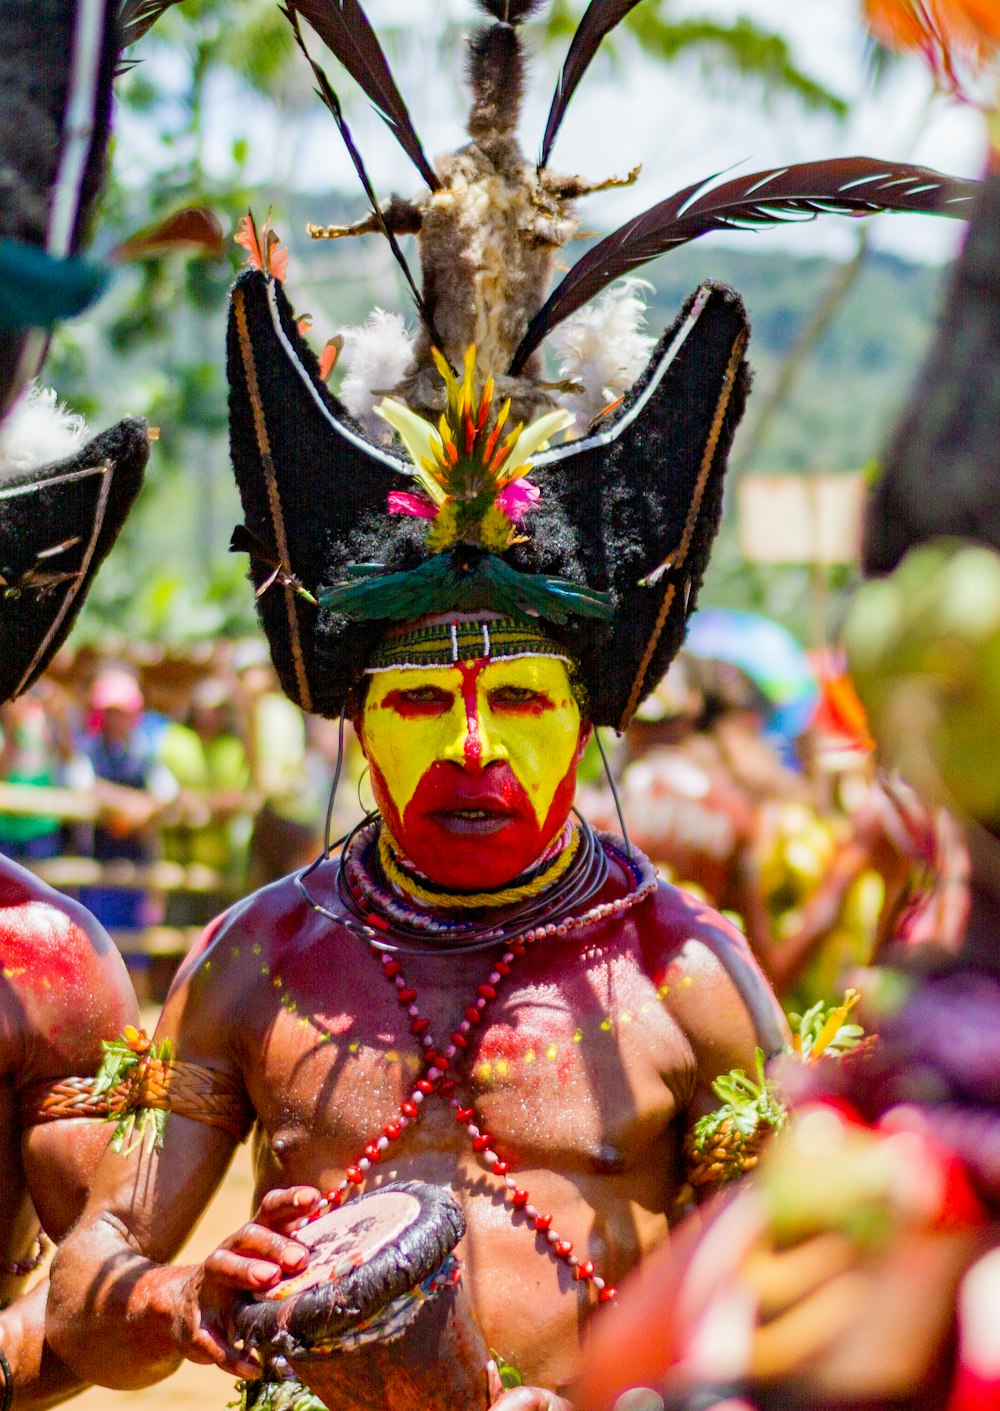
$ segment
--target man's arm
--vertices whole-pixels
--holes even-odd
[[[174,1266],[170,1264],[222,1179],[236,1144],[226,1133],[176,1114],[169,1115],[162,1150],[145,1145],[126,1156],[109,1149],[97,1173],[92,1194],[79,1224],[59,1249],[52,1270],[47,1329],[51,1343],[61,1357],[84,1379],[120,1389],[137,1389],[170,1374],[183,1358],[218,1365],[240,1376],[257,1376],[260,1369],[232,1345],[229,1322],[237,1291],[260,1292],[303,1265],[308,1251],[281,1234],[313,1209],[320,1195],[309,1187],[269,1193],[255,1219],[231,1236],[200,1265]]]
[[[671,934],[682,939],[675,945],[665,975],[664,1002],[688,1039],[694,1057],[696,1082],[686,1116],[689,1124],[720,1106],[711,1086],[718,1077],[740,1066],[748,1075],[754,1073],[756,1048],[762,1049],[766,1059],[781,1051],[788,1038],[787,1024],[780,1007],[744,937],[720,915],[669,887],[657,896],[656,919],[664,943]]]
[[[5,990],[8,1002],[6,1043],[0,1045],[0,1068],[9,1083],[11,1098],[0,1113],[9,1205],[0,1220],[14,1220],[18,1201],[29,1198],[46,1233],[57,1241],[80,1215],[91,1178],[108,1140],[109,1130],[104,1122],[73,1119],[23,1127],[17,1111],[16,1094],[66,1078],[93,1076],[101,1062],[102,1040],[113,1038],[138,1017],[135,999],[123,962],[102,927],[82,908],[52,890],[6,859],[0,863],[0,913],[3,919],[0,960],[6,967]],[[47,1281],[0,1312],[0,1344],[13,1378],[17,1408],[33,1411],[52,1406],[81,1390],[83,1385],[56,1356],[43,1337]]]
[[[232,1346],[229,1323],[238,1291],[259,1292],[302,1266],[308,1252],[283,1233],[313,1209],[320,1195],[309,1187],[269,1193],[256,1218],[228,1239],[199,1266],[175,1267],[170,1264],[222,1180],[237,1142],[231,1133],[171,1111],[167,1116],[162,1147],[147,1139],[118,1152],[109,1147],[99,1165],[83,1215],[58,1252],[52,1271],[47,1330],[56,1352],[85,1379],[123,1389],[139,1388],[170,1374],[182,1358],[216,1364],[242,1377],[257,1375],[257,1366]],[[170,1039],[176,1060],[202,1065],[239,1089],[243,1077],[231,1047],[226,1013],[241,1012],[239,995],[209,980],[200,967],[213,954],[211,941],[185,967],[170,994],[157,1031],[157,1040]],[[220,924],[211,938],[227,945],[236,938],[240,921]]]
[[[0,1344],[10,1369],[17,1411],[44,1411],[81,1392],[87,1385],[58,1358],[45,1337],[45,1309],[49,1285],[47,1279],[0,1314]]]

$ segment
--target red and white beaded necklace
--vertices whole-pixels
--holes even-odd
[[[596,1273],[592,1260],[575,1256],[572,1243],[552,1228],[552,1216],[532,1206],[528,1191],[518,1184],[508,1165],[492,1148],[493,1136],[476,1125],[474,1107],[461,1104],[452,1070],[466,1057],[472,1031],[482,1023],[485,1011],[517,960],[542,939],[564,936],[583,927],[615,919],[641,902],[657,888],[656,872],[642,854],[627,855],[613,852],[633,878],[633,891],[615,901],[598,904],[577,917],[570,917],[528,930],[519,937],[508,940],[501,958],[495,961],[486,981],[478,985],[475,999],[466,1008],[446,1047],[440,1049],[419,1009],[416,990],[406,980],[399,957],[387,948],[377,932],[389,932],[390,923],[370,912],[363,927],[335,914],[309,897],[314,908],[363,935],[387,980],[395,987],[397,1003],[406,1010],[411,1032],[423,1047],[424,1072],[400,1106],[398,1115],[383,1126],[381,1133],[366,1144],[362,1153],[348,1166],[340,1183],[329,1191],[310,1219],[317,1219],[326,1209],[338,1207],[356,1190],[365,1185],[367,1174],[410,1124],[417,1122],[423,1101],[437,1093],[448,1099],[456,1121],[463,1126],[480,1161],[505,1184],[504,1197],[511,1215],[520,1212],[535,1231],[544,1236],[549,1254],[572,1270],[574,1279],[592,1285],[602,1303],[611,1302],[617,1291]]]

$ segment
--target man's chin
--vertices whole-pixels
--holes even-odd
[[[433,882],[441,886],[464,891],[495,890],[504,886],[533,865],[543,849],[534,819],[529,826],[523,819],[507,814],[462,810],[431,815],[422,821],[419,829],[407,830],[411,844],[400,838],[401,845],[416,866]]]

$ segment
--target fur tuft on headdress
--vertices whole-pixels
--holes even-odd
[[[515,26],[520,25],[544,8],[545,0],[476,0],[478,7],[500,23]]]
[[[358,421],[373,441],[390,441],[391,433],[385,421],[374,414],[375,405],[409,372],[413,359],[413,336],[408,333],[402,316],[376,307],[364,324],[344,330],[344,346],[339,361],[345,372],[339,392],[346,408]]]
[[[57,392],[34,383],[26,390],[0,427],[0,479],[5,479],[76,455],[87,439],[87,424],[82,416],[72,412],[57,400]]]
[[[525,66],[520,37],[512,26],[503,24],[481,26],[470,34],[467,61],[468,81],[473,95],[467,130],[474,140],[495,143],[497,139],[513,134],[519,117],[524,88]]]
[[[583,435],[596,419],[621,399],[640,375],[648,361],[656,340],[642,332],[645,322],[645,303],[640,292],[651,287],[645,281],[630,279],[621,282],[567,320],[556,331],[551,340],[559,356],[559,373],[562,380],[580,389],[562,394],[560,404],[574,414],[573,435]]]

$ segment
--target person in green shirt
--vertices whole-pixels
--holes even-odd
[[[203,679],[193,691],[187,723],[171,723],[162,734],[157,755],[180,785],[180,820],[162,828],[163,857],[185,865],[197,864],[211,869],[232,882],[242,879],[252,804],[248,792],[251,780],[247,750],[235,727],[228,684],[219,676]],[[183,900],[185,909],[205,910],[197,896],[172,898],[171,913],[175,913]],[[203,899],[210,910],[218,910],[213,893]],[[190,916],[184,924],[195,924],[210,917]]]

